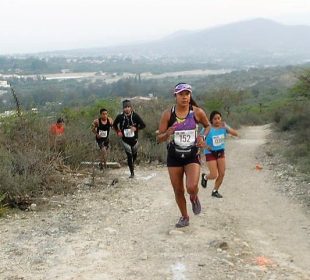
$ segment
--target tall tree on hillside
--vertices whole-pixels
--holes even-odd
[[[241,104],[245,97],[246,93],[242,90],[238,91],[234,91],[228,88],[223,88],[213,93],[213,97],[206,100],[206,108],[208,108],[208,110],[224,110],[226,114],[226,117],[229,117],[231,113],[232,108]]]
[[[310,100],[310,69],[306,69],[304,72],[297,77],[298,79],[297,83],[295,85],[292,89],[292,91],[295,95],[297,99],[301,98],[303,99]]]

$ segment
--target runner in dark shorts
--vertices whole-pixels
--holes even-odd
[[[134,164],[136,160],[137,156],[138,148],[139,144],[138,139],[138,131],[145,128],[145,125],[141,117],[133,110],[132,105],[130,100],[123,100],[123,113],[119,114],[115,119],[113,126],[118,136],[118,137],[122,139],[121,141],[127,157],[127,161],[130,172],[130,178],[134,178],[135,175],[134,170]]]
[[[225,153],[224,149],[216,151],[211,151],[211,153],[209,154],[205,154],[206,161],[210,161],[219,159],[224,158],[225,158]]]
[[[100,150],[100,161],[99,166],[102,171],[103,167],[107,168],[107,155],[109,147],[109,138],[110,130],[113,125],[113,120],[108,115],[108,111],[104,108],[100,110],[100,116],[99,118],[94,120],[92,124],[92,131],[96,136],[96,141]]]
[[[184,227],[189,225],[189,218],[187,210],[183,180],[184,174],[186,178],[186,188],[187,192],[190,196],[190,200],[192,205],[192,209],[195,215],[201,213],[201,205],[198,196],[198,186],[200,170],[199,150],[204,144],[203,137],[199,136],[197,132],[199,122],[203,125],[207,134],[209,127],[209,122],[205,113],[195,102],[192,97],[192,90],[191,86],[185,83],[181,83],[175,86],[174,93],[176,104],[172,108],[168,109],[163,113],[160,121],[157,139],[159,143],[166,141],[168,142],[167,149],[167,165],[170,178],[174,191],[177,204],[181,213],[181,216],[175,227]]]
[[[210,115],[210,120],[212,125],[210,130],[205,140],[206,148],[204,152],[209,171],[209,174],[202,173],[201,181],[201,185],[206,188],[208,180],[215,180],[215,184],[211,194],[213,197],[220,198],[224,197],[218,192],[223,180],[225,173],[225,138],[228,133],[234,136],[238,136],[237,131],[229,127],[226,123],[222,121],[221,113],[217,111],[213,111]]]

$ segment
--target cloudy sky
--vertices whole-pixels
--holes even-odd
[[[192,30],[203,29],[232,22],[260,17],[272,19],[288,24],[305,24],[310,25],[310,0],[1,0],[0,5],[1,14],[0,19],[0,54],[35,52],[50,50],[80,48],[104,46],[130,42],[150,40],[162,37],[179,30]]]

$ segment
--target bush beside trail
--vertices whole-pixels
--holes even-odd
[[[14,206],[25,208],[32,198],[55,193],[63,193],[69,191],[70,187],[59,175],[59,165],[65,164],[72,170],[81,168],[81,161],[96,161],[98,156],[98,149],[96,145],[95,138],[90,128],[93,120],[98,117],[100,108],[106,108],[113,119],[121,111],[120,98],[98,100],[92,104],[82,108],[66,108],[61,113],[65,120],[66,125],[65,132],[65,151],[62,155],[50,149],[48,130],[51,123],[49,116],[32,114],[24,114],[20,117],[16,116],[2,119],[0,127],[0,197],[6,199],[1,199],[0,205],[8,204]],[[300,77],[293,89],[294,95],[283,99],[269,103],[267,108],[260,104],[248,103],[248,93],[241,91],[234,91],[227,89],[221,89],[205,96],[197,96],[198,103],[209,114],[213,108],[223,112],[224,120],[234,127],[244,124],[256,125],[269,122],[273,119],[279,129],[290,133],[291,145],[287,151],[288,157],[300,166],[306,172],[310,170],[309,154],[310,150],[309,143],[310,133],[309,129],[310,125],[309,120],[310,109],[309,98],[310,87],[309,82],[310,73],[306,71]],[[165,145],[157,145],[155,132],[157,129],[162,112],[173,105],[174,101],[172,97],[168,99],[161,99],[149,101],[134,101],[134,108],[146,123],[146,128],[138,134],[140,145],[138,153],[138,158],[141,163],[165,162],[166,154]],[[111,145],[109,160],[125,163],[126,157],[120,142],[114,131],[111,131],[110,141]]]
[[[90,107],[86,107],[82,109],[67,109],[62,113],[65,119],[65,141],[64,152],[60,154],[49,147],[49,128],[51,124],[50,117],[33,114],[24,114],[20,117],[16,116],[2,119],[0,129],[0,195],[3,199],[0,204],[26,209],[36,197],[47,196],[57,193],[64,193],[70,191],[70,186],[62,179],[61,172],[64,163],[71,172],[82,168],[81,161],[98,161],[98,148],[95,141],[95,137],[91,131],[91,123],[98,115],[99,109],[103,107],[108,109],[111,116],[115,118],[118,110],[119,102],[103,100]],[[153,161],[165,161],[165,147],[157,145],[155,134],[163,107],[161,103],[156,102],[152,103],[137,103],[135,108],[147,125],[146,129],[139,132],[139,139],[140,145],[138,154],[140,163],[149,163]],[[110,139],[111,145],[109,160],[126,163],[126,156],[120,143],[114,131],[111,131]]]
[[[298,76],[298,81],[291,90],[291,98],[284,106],[274,112],[274,121],[278,130],[282,132],[282,137],[286,138],[289,142],[289,147],[283,147],[283,151],[291,163],[296,164],[301,171],[309,175],[310,165],[310,116],[310,68]]]
[[[48,133],[46,120],[30,115],[24,115],[21,117],[14,117],[7,119],[3,119],[1,123],[0,136],[0,194],[6,197],[1,202],[11,206],[15,206],[21,208],[26,208],[30,202],[32,197],[39,195],[44,195],[50,188],[57,189],[48,184],[48,178],[54,174],[55,170],[54,164],[58,157],[58,155],[50,151],[48,143]]]
[[[45,115],[23,114],[20,118],[16,116],[3,119],[0,128],[0,156],[1,160],[0,167],[0,195],[6,195],[5,202],[12,206],[25,209],[33,198],[58,193],[64,193],[73,188],[60,177],[59,165],[65,164],[71,170],[79,170],[83,161],[93,162],[98,160],[98,149],[94,135],[91,131],[91,123],[98,115],[100,108],[107,108],[112,119],[121,111],[120,104],[120,99],[106,99],[98,101],[92,106],[80,108],[65,108],[61,114],[65,120],[65,144],[64,153],[60,154],[50,149],[48,129],[51,124],[51,118]],[[146,124],[146,128],[138,133],[140,145],[138,153],[138,163],[165,162],[166,158],[166,148],[164,144],[160,145],[156,143],[156,132],[162,112],[173,105],[173,98],[169,101],[165,100],[139,101],[134,102],[134,109],[142,118]],[[126,157],[119,139],[113,130],[111,131],[110,138],[111,147],[109,161],[115,161],[126,165]],[[226,120],[234,126],[239,126],[241,116],[233,106],[230,115]]]

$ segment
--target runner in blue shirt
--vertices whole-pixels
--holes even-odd
[[[209,174],[202,173],[201,183],[202,187],[206,188],[208,180],[212,180],[216,179],[214,188],[211,195],[218,198],[222,198],[222,195],[218,191],[223,181],[225,173],[225,138],[228,133],[234,136],[238,136],[238,132],[235,130],[229,127],[226,123],[222,121],[222,117],[221,113],[217,111],[213,111],[210,115],[211,128],[205,140],[206,147],[204,151],[208,168],[209,170]]]

